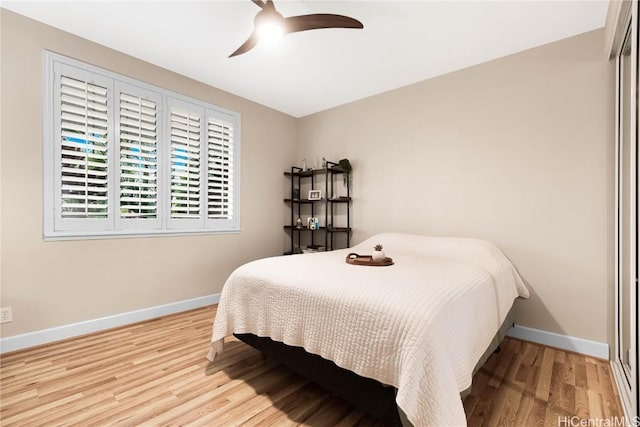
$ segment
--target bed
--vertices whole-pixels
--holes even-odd
[[[474,369],[505,322],[515,299],[529,294],[517,271],[497,247],[485,241],[470,239],[434,237],[396,233],[384,233],[372,237],[352,248],[338,251],[262,259],[241,266],[231,274],[224,286],[213,327],[211,348],[207,357],[212,361],[223,348],[223,339],[232,333],[249,340],[254,336],[295,348],[300,348],[360,377],[378,382],[392,390],[398,407],[412,425],[466,425],[460,392],[470,387]],[[377,242],[396,263],[386,267],[353,266],[344,262],[350,252],[369,255]]]

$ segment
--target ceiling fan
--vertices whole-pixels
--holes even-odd
[[[254,22],[254,30],[248,39],[237,49],[228,58],[245,53],[251,49],[265,36],[280,36],[291,33],[315,29],[332,28],[349,28],[362,29],[363,25],[360,21],[346,16],[333,14],[313,14],[287,17],[283,17],[276,9],[272,0],[250,0],[262,9],[255,17]]]

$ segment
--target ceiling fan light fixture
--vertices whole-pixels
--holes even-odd
[[[284,19],[279,13],[274,10],[265,10],[257,14],[254,22],[256,34],[260,42],[273,43],[281,39],[284,35]]]
[[[256,32],[261,42],[274,43],[280,40],[284,35],[284,30],[281,24],[271,21],[266,22],[262,23],[256,28]]]

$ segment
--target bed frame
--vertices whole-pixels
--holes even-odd
[[[339,367],[333,362],[314,354],[309,353],[301,347],[290,346],[273,340],[267,337],[259,337],[253,334],[234,334],[234,336],[297,373],[307,378],[331,392],[376,417],[386,426],[395,427],[400,427],[411,424],[400,411],[395,401],[397,389],[373,379],[363,377],[349,370]],[[474,369],[474,374],[479,370],[493,353],[500,351],[500,344],[506,335],[507,330],[513,325],[513,307]],[[463,399],[470,393],[471,388],[460,393]]]
[[[293,371],[309,379],[381,420],[385,426],[402,427],[397,405],[395,400],[396,394],[396,388],[372,379],[363,377],[349,370],[339,367],[333,362],[316,355],[307,352],[301,347],[290,346],[274,341],[267,337],[261,337],[251,334],[234,334],[237,338],[260,351],[268,357],[273,358]]]

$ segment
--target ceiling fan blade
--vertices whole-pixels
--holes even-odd
[[[351,28],[360,29],[364,28],[363,24],[356,19],[341,15],[331,14],[312,14],[308,15],[305,15],[289,17],[284,19],[285,23],[285,33],[290,33],[315,29],[332,28]]]
[[[251,1],[262,9],[266,9],[275,10],[275,6],[272,0],[251,0]]]
[[[254,47],[255,47],[259,40],[257,35],[256,35],[254,31],[249,38],[238,48],[231,54],[230,53],[229,58],[245,53]]]

